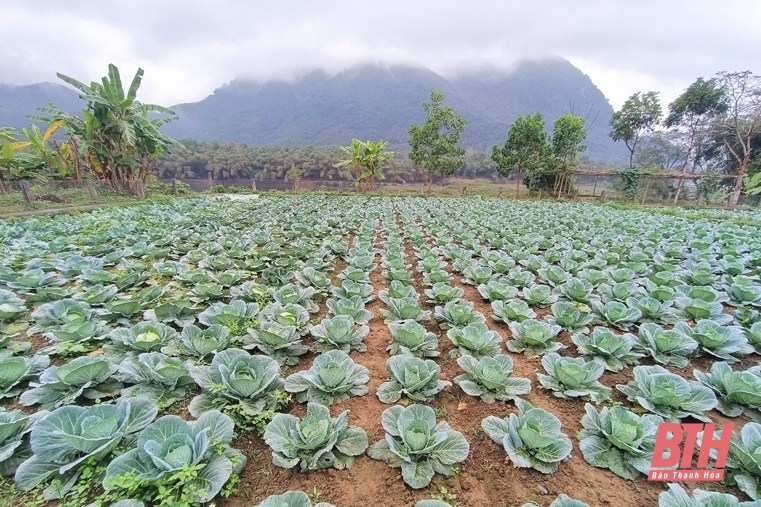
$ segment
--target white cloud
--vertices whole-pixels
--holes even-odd
[[[718,70],[755,70],[761,39],[761,3],[756,0],[727,0],[720,3],[703,0],[586,0],[582,3],[559,0],[462,2],[453,0],[402,0],[341,2],[296,0],[274,3],[221,0],[84,0],[74,3],[62,0],[37,0],[4,6],[0,24],[0,81],[18,84],[55,80],[56,71],[87,81],[102,76],[109,61],[118,64],[126,76],[140,66],[147,70],[141,99],[166,104],[198,100],[234,77],[291,79],[317,67],[333,73],[364,61],[424,65],[443,75],[484,68],[507,70],[519,59],[563,55],[589,75],[616,108],[634,91],[659,90],[665,105],[699,76],[711,76]]]

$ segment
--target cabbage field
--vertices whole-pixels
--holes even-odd
[[[197,198],[0,223],[0,475],[0,505],[121,506],[412,506],[669,507],[761,505],[761,316],[761,234],[739,214],[689,217],[570,202],[300,195],[243,200]],[[662,422],[735,424],[723,482],[666,483],[647,480],[658,426]]]

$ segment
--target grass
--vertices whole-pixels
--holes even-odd
[[[65,208],[96,204],[92,200],[89,190],[85,188],[62,188],[56,185],[46,184],[30,184],[33,196],[37,197],[48,194],[53,195],[64,200],[65,202],[55,202],[44,200],[36,200],[33,208],[24,201],[23,194],[19,191],[15,191],[5,194],[0,194],[0,212],[18,212],[23,211]],[[110,205],[123,204],[140,201],[137,197],[123,195],[105,187],[99,187],[97,204]]]

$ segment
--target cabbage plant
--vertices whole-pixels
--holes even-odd
[[[572,277],[566,283],[559,285],[556,289],[558,294],[562,297],[571,301],[589,304],[598,298],[593,294],[594,286],[590,281],[582,278]]]
[[[742,415],[745,407],[756,409],[761,408],[761,376],[757,375],[750,371],[733,371],[727,362],[714,362],[709,372],[702,372],[698,370],[693,370],[693,375],[696,380],[714,392],[718,401],[717,410],[729,417],[737,417]]]
[[[0,322],[8,322],[16,320],[23,315],[27,313],[27,309],[25,306],[24,301],[11,291],[0,289]]]
[[[217,411],[209,411],[201,415],[196,421],[188,422],[175,415],[167,415],[158,419],[140,431],[135,447],[117,457],[108,464],[102,486],[107,490],[119,489],[121,483],[136,484],[144,495],[146,490],[162,488],[162,481],[192,468],[196,470],[191,479],[186,479],[174,493],[176,499],[185,492],[189,492],[193,502],[206,503],[216,497],[233,474],[239,474],[247,460],[242,453],[229,445],[233,438],[234,424],[231,418]],[[125,481],[124,477],[131,477],[131,481]]]
[[[328,276],[324,273],[310,266],[306,266],[301,271],[295,272],[295,277],[299,284],[300,284],[304,287],[312,287],[319,291],[325,291],[331,288],[331,282]]]
[[[632,350],[637,342],[637,337],[630,333],[616,334],[604,327],[595,327],[590,335],[576,334],[572,336],[572,341],[576,345],[578,353],[586,359],[598,361],[602,363],[607,371],[618,372],[628,365],[633,364],[638,364],[638,359],[645,355]]]
[[[583,429],[577,435],[580,449],[585,460],[593,466],[610,469],[615,474],[625,479],[634,480],[641,474],[649,474],[659,424],[664,422],[660,416],[650,414],[638,415],[621,406],[603,407],[599,413],[592,404],[586,403],[585,408],[586,413],[581,420]]]
[[[378,387],[376,394],[382,403],[396,403],[403,395],[411,400],[424,402],[431,401],[437,393],[452,383],[452,382],[440,380],[440,368],[433,360],[424,360],[413,356],[398,355],[390,357],[387,361],[386,366],[391,376],[391,380],[383,383]]]
[[[352,317],[357,324],[367,324],[373,316],[373,313],[365,309],[365,303],[362,297],[355,295],[347,299],[329,299],[325,301],[328,308],[327,318],[339,315],[348,315]]]
[[[478,286],[482,284],[485,284],[492,280],[495,276],[493,270],[487,266],[477,265],[475,266],[468,266],[462,271],[463,277],[461,281],[466,284]]]
[[[284,306],[291,304],[296,304],[302,306],[310,313],[315,313],[319,310],[319,306],[311,299],[314,295],[316,291],[313,287],[306,287],[295,284],[287,284],[272,292],[272,298],[277,302]]]
[[[686,367],[690,358],[700,345],[690,335],[690,329],[685,322],[679,322],[670,330],[665,330],[659,325],[652,323],[645,323],[640,326],[638,336],[638,349],[648,353],[656,362],[666,365],[673,365],[680,368]]]
[[[127,355],[134,355],[147,352],[158,352],[164,347],[172,345],[176,342],[178,334],[172,327],[156,322],[144,321],[127,328],[115,328],[108,335],[112,343],[104,345],[104,352],[109,359],[116,363],[120,362]]]
[[[484,323],[474,323],[461,328],[452,328],[447,331],[447,336],[454,345],[458,347],[460,355],[471,355],[478,359],[485,356],[494,356],[500,352],[502,343],[502,338],[497,332],[490,330]]]
[[[87,322],[97,320],[96,312],[91,308],[89,304],[72,299],[63,299],[55,302],[42,304],[30,315],[36,324],[28,330],[29,334],[42,332],[60,328],[67,325]]]
[[[331,350],[316,357],[310,369],[296,372],[285,379],[285,390],[292,393],[296,393],[296,402],[308,401],[322,404],[327,406],[344,401],[352,396],[363,396],[368,393],[369,371],[366,367],[356,364],[345,352],[338,350]]]
[[[485,284],[482,284],[477,287],[479,293],[483,299],[491,301],[509,300],[515,298],[519,292],[516,287],[502,280],[492,280]]]
[[[373,293],[373,288],[371,284],[358,282],[346,279],[342,281],[340,286],[333,287],[331,290],[332,295],[340,299],[349,299],[356,295],[361,298],[363,302],[368,303],[374,301],[376,297]]]
[[[395,299],[414,298],[417,302],[418,295],[414,287],[410,285],[406,285],[397,280],[392,280],[389,287],[390,288],[379,291],[378,298],[384,303],[390,306],[390,300]]]
[[[392,355],[402,354],[415,356],[420,358],[435,357],[440,355],[438,348],[438,338],[434,333],[430,332],[421,324],[413,320],[404,320],[406,321],[389,322],[388,327],[392,340],[386,350]]]
[[[313,504],[309,496],[305,493],[301,491],[287,491],[280,495],[271,495],[253,507],[336,507],[335,505],[324,502],[320,502]]]
[[[363,325],[357,328],[353,318],[348,315],[339,315],[331,318],[323,319],[320,324],[310,328],[310,333],[314,339],[314,343],[311,347],[312,351],[320,353],[332,350],[340,350],[347,353],[353,350],[363,352],[368,349],[363,340],[370,330],[367,325]]]
[[[681,485],[674,483],[668,483],[668,491],[664,491],[659,494],[658,507],[758,507],[758,501],[740,502],[734,495],[712,491],[697,489],[693,489],[689,494]]]
[[[213,410],[225,411],[227,407],[234,406],[246,417],[254,417],[264,410],[276,408],[275,391],[283,388],[284,383],[279,374],[280,365],[273,359],[264,355],[252,355],[241,349],[227,349],[216,354],[210,365],[193,366],[189,367],[189,374],[203,392],[192,399],[187,410],[196,418],[206,412]]]
[[[60,493],[66,493],[74,484],[79,474],[78,468],[87,460],[98,462],[106,459],[120,444],[145,428],[157,416],[158,408],[151,401],[144,398],[118,399],[115,404],[105,404],[88,407],[74,406],[64,406],[53,411],[33,427],[30,436],[30,444],[33,455],[18,466],[15,475],[16,485],[25,491],[56,478],[60,479],[64,486]]]
[[[308,334],[310,328],[309,321],[309,313],[303,306],[293,303],[289,303],[285,305],[276,302],[270,304],[261,311],[261,318],[264,320],[272,321],[285,326],[294,326],[301,336]]]
[[[227,328],[215,323],[208,328],[202,329],[192,324],[189,324],[183,328],[178,341],[166,347],[161,347],[161,352],[168,355],[172,355],[185,356],[191,358],[195,362],[204,362],[209,361],[210,357],[230,347],[231,343],[230,334]]]
[[[50,366],[41,373],[38,381],[30,381],[29,388],[19,396],[19,403],[24,406],[39,404],[41,409],[48,410],[65,405],[77,403],[82,398],[97,401],[101,399],[116,396],[123,387],[122,383],[114,380],[113,376],[118,369],[118,365],[112,363],[102,355],[97,354],[77,357],[65,364],[58,366],[54,365]]]
[[[761,353],[761,321],[753,323],[749,328],[744,329],[744,333],[749,343],[757,353]]]
[[[255,328],[259,322],[257,318],[260,308],[257,303],[247,303],[241,299],[234,299],[228,304],[219,302],[211,305],[198,315],[198,319],[200,323],[206,326],[220,325],[225,327],[234,336],[244,336],[250,328]]]
[[[55,272],[45,272],[42,268],[37,268],[21,272],[14,280],[5,282],[7,287],[13,289],[20,294],[28,294],[33,293],[42,288],[49,287],[56,287],[66,284],[66,279],[60,276]]]
[[[587,361],[582,357],[577,358],[561,356],[554,352],[542,356],[542,364],[547,374],[537,373],[537,378],[544,388],[552,391],[555,396],[566,399],[582,397],[587,398],[596,403],[609,399],[612,393],[612,389],[600,383],[599,379],[605,370],[603,363],[596,361]]]
[[[707,302],[702,299],[686,297],[676,297],[676,306],[691,320],[696,321],[703,319],[713,320],[718,324],[725,325],[730,323],[734,319],[731,315],[723,313],[723,306],[721,302]]]
[[[672,324],[678,322],[680,318],[677,310],[673,308],[674,301],[669,300],[662,302],[654,298],[646,296],[642,296],[638,298],[628,298],[626,301],[627,306],[638,309],[642,315],[639,322],[651,322],[665,324]]]
[[[699,320],[695,326],[691,328],[685,323],[681,322],[676,325],[698,343],[700,350],[731,364],[740,360],[735,356],[749,354],[754,351],[743,332],[742,328],[722,325],[712,320]]]
[[[416,297],[405,297],[399,299],[393,298],[389,298],[387,302],[389,309],[380,309],[380,314],[386,323],[398,321],[411,320],[425,322],[429,320],[431,316],[431,311],[423,310],[420,306]]]
[[[493,315],[494,320],[508,324],[512,322],[522,322],[528,319],[534,319],[537,315],[529,306],[525,301],[518,299],[510,299],[506,300],[500,300],[492,301],[491,306],[493,311]]]
[[[38,378],[41,372],[50,366],[50,360],[48,356],[43,354],[36,355],[29,358],[20,356],[14,356],[12,350],[0,350],[0,400],[4,398],[15,398],[24,391],[30,381]]]
[[[308,352],[308,347],[302,343],[301,338],[295,326],[291,325],[285,325],[275,322],[266,321],[261,323],[259,329],[249,329],[248,334],[244,339],[243,349],[257,349],[262,353],[274,359],[281,365],[292,365],[299,364],[300,358],[298,357]]]
[[[592,308],[597,316],[597,321],[617,328],[626,331],[632,327],[642,317],[642,313],[639,309],[626,306],[625,304],[617,301],[612,301],[605,303],[598,301],[592,301]]]
[[[435,473],[451,476],[455,473],[454,466],[467,458],[470,448],[468,443],[461,433],[450,428],[445,420],[437,424],[434,410],[427,406],[414,404],[406,407],[396,405],[384,411],[380,420],[386,433],[385,438],[371,445],[368,450],[368,455],[373,459],[385,461],[391,467],[401,467],[403,481],[412,488],[419,489],[429,485]]]
[[[561,432],[561,422],[557,417],[543,409],[535,408],[528,402],[519,398],[515,400],[518,410],[518,414],[510,414],[508,418],[504,419],[494,416],[488,416],[481,422],[481,427],[488,436],[496,443],[502,445],[515,466],[523,468],[533,468],[544,474],[557,472],[559,462],[570,459],[573,447],[571,441],[566,434]]]
[[[197,313],[201,310],[195,306],[192,301],[181,299],[176,300],[171,300],[160,303],[153,308],[145,311],[143,317],[146,321],[154,321],[162,323],[168,323],[177,325],[178,327],[182,327],[195,321]]]
[[[637,403],[645,409],[664,418],[667,422],[678,422],[681,418],[692,417],[701,421],[711,422],[704,412],[715,408],[718,404],[714,391],[696,382],[690,382],[678,375],[672,373],[658,365],[654,366],[636,366],[633,371],[634,379],[627,384],[617,384],[617,389],[626,395],[630,402]]]
[[[537,355],[541,355],[559,350],[566,347],[555,340],[561,329],[559,325],[553,325],[543,321],[537,321],[533,319],[528,319],[521,322],[510,322],[509,326],[513,339],[506,342],[507,349],[513,352],[522,352],[528,356]]]
[[[455,327],[464,327],[470,324],[479,323],[485,323],[485,317],[480,313],[474,310],[474,306],[472,302],[466,301],[457,301],[447,303],[443,306],[436,306],[434,310],[434,317],[441,329],[445,330]]]
[[[551,305],[552,314],[546,317],[547,322],[553,325],[559,325],[562,329],[572,333],[585,333],[589,331],[587,327],[594,320],[594,316],[587,312],[581,312],[576,305],[567,302],[559,301]]]
[[[558,300],[558,297],[553,294],[550,286],[541,284],[533,284],[528,287],[523,288],[522,295],[523,299],[530,305],[542,308],[549,306]]]
[[[631,281],[624,281],[611,284],[604,283],[599,285],[597,289],[603,303],[606,303],[612,301],[625,302],[629,299],[632,298],[640,292],[638,285]]]
[[[582,501],[573,499],[562,493],[556,497],[554,501],[547,506],[550,507],[590,507],[588,504]],[[530,502],[522,505],[521,507],[539,507],[538,505],[532,502]]]
[[[459,301],[464,293],[463,289],[458,287],[454,287],[444,282],[436,282],[429,289],[425,289],[425,295],[428,297],[427,302],[434,304],[445,304],[449,302],[454,302]]]
[[[0,476],[7,477],[12,477],[21,463],[31,457],[33,453],[30,445],[28,435],[36,424],[48,415],[48,411],[40,410],[33,414],[27,414],[20,410],[9,411],[0,406]]]
[[[290,414],[278,414],[268,423],[263,436],[265,443],[271,448],[273,465],[285,468],[292,468],[300,464],[301,471],[306,471],[333,467],[339,469],[352,468],[356,457],[364,453],[368,446],[367,436],[364,430],[357,426],[348,426],[348,409],[335,418],[331,418],[329,408],[323,404],[309,402],[306,415],[302,421]]]
[[[761,424],[754,422],[746,422],[738,433],[732,433],[725,469],[725,484],[732,486],[736,486],[752,499],[757,501],[761,499],[761,489],[758,484],[761,479],[761,457],[757,451],[761,445]],[[713,440],[720,440],[722,432],[717,430],[713,435]],[[699,433],[698,438],[698,446],[702,446],[704,433]],[[717,449],[710,449],[710,454],[713,459],[717,459]],[[755,506],[758,502],[750,504]]]
[[[469,355],[464,355],[457,360],[458,365],[466,372],[455,377],[454,381],[467,395],[479,397],[485,403],[489,404],[498,401],[514,401],[518,396],[529,393],[531,389],[530,379],[513,377],[513,361],[508,355],[498,354],[492,357],[486,356],[479,359]]]
[[[159,352],[149,352],[133,356],[127,356],[120,364],[115,378],[132,386],[122,389],[121,393],[122,397],[143,396],[149,398],[161,408],[165,408],[184,397],[189,387],[194,385],[194,381],[190,375],[187,362],[181,359],[167,356]]]

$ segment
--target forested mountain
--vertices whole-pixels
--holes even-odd
[[[623,150],[608,138],[608,122],[613,111],[603,94],[590,79],[566,60],[552,59],[521,64],[510,74],[468,74],[449,80],[425,68],[366,66],[350,69],[331,77],[320,71],[313,72],[293,83],[278,81],[259,83],[236,80],[218,89],[210,96],[199,102],[174,106],[181,119],[165,127],[167,134],[179,138],[220,141],[237,141],[252,145],[348,145],[351,138],[388,140],[392,149],[405,149],[411,122],[424,122],[423,101],[428,100],[432,88],[444,92],[447,102],[469,121],[463,137],[463,145],[480,150],[490,150],[492,145],[504,143],[507,130],[516,116],[543,112],[548,124],[567,111],[589,118],[589,158],[608,161],[619,160]]]
[[[403,150],[407,148],[408,130],[411,122],[424,122],[423,101],[428,100],[432,89],[441,90],[446,96],[446,103],[454,106],[469,122],[462,139],[463,145],[479,151],[490,151],[492,145],[504,143],[507,131],[516,116],[543,112],[548,125],[567,111],[587,117],[589,157],[601,161],[617,161],[623,158],[624,148],[610,141],[608,122],[613,111],[603,94],[585,74],[563,58],[520,63],[511,73],[491,73],[465,74],[449,80],[423,67],[385,66],[366,65],[346,70],[332,77],[317,70],[292,83],[277,81],[255,83],[239,79],[221,87],[208,97],[196,103],[180,104],[173,107],[180,119],[165,126],[163,132],[177,139],[244,143],[250,146],[325,146],[348,145],[352,138],[389,140],[390,149]],[[64,110],[77,111],[82,108],[75,92],[59,85],[42,83],[23,87],[0,85],[0,125],[20,127],[30,124],[23,115],[34,113],[34,107],[45,105],[48,99]]]
[[[29,127],[32,122],[25,116],[39,114],[35,108],[47,106],[48,100],[64,111],[76,112],[81,110],[84,104],[78,97],[78,93],[66,86],[54,83],[45,82],[20,86],[16,85],[0,84],[0,126],[10,126],[18,128]],[[38,125],[43,129],[43,125]]]

